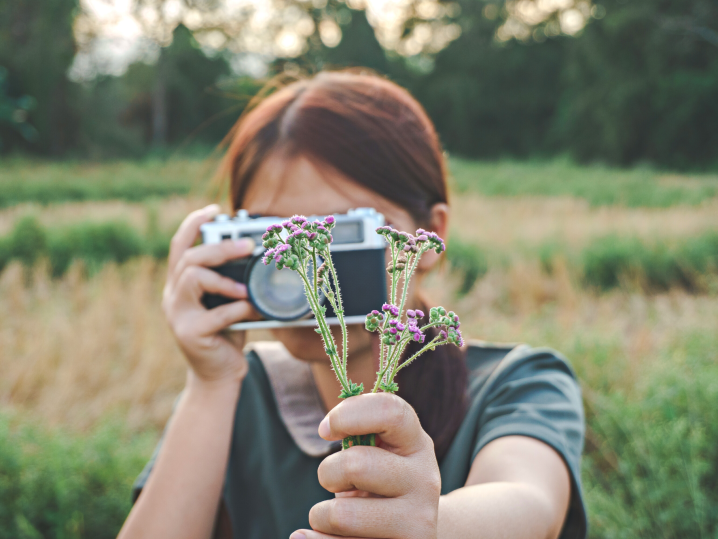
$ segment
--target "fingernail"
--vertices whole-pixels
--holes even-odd
[[[241,250],[245,250],[250,248],[254,245],[254,241],[250,238],[242,238],[240,239],[235,241],[235,246]]]
[[[209,215],[218,214],[221,210],[220,206],[217,204],[211,204],[202,209],[204,213]]]
[[[321,438],[326,439],[330,436],[330,425],[329,418],[330,417],[326,416],[319,425],[318,429],[318,433]]]
[[[306,535],[300,532],[294,532],[290,537],[289,539],[306,539]]]
[[[236,283],[236,287],[238,291],[242,294],[246,294],[247,293],[247,289],[245,284],[241,283]]]

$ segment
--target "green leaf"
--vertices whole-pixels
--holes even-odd
[[[379,388],[383,390],[382,391],[393,394],[397,392],[399,388],[397,383],[396,383],[392,381],[391,383],[387,385],[386,383],[382,382],[379,384]]]
[[[364,392],[364,388],[363,384],[357,384],[349,380],[350,387],[349,385],[349,391],[343,388],[340,394],[339,398],[345,399],[351,397],[360,395]]]

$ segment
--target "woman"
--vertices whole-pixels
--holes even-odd
[[[221,331],[230,324],[256,318],[244,287],[207,269],[252,253],[251,239],[195,246],[200,225],[212,219],[220,209],[213,205],[188,215],[172,241],[162,307],[189,365],[186,386],[154,457],[136,483],[136,502],[120,534],[120,538],[271,538],[324,539],[332,537],[451,538],[584,538],[587,523],[580,490],[579,463],[584,430],[580,391],[569,365],[553,351],[525,346],[490,346],[479,342],[461,349],[446,346],[427,354],[398,378],[399,396],[384,394],[363,395],[340,402],[338,385],[317,334],[310,328],[275,330],[276,341],[245,347],[245,333]],[[445,165],[435,129],[419,104],[405,90],[381,78],[367,74],[325,72],[274,93],[243,117],[234,129],[226,159],[233,207],[253,214],[282,216],[340,213],[356,207],[375,207],[397,229],[412,231],[421,226],[445,236],[449,217]],[[361,326],[350,326],[349,378],[370,388],[377,369],[376,337]],[[337,452],[337,441],[348,435],[378,432],[382,447],[356,447]],[[422,307],[421,277],[438,263],[438,254],[424,255],[408,304]],[[208,311],[200,304],[203,293],[223,294],[237,301]]]

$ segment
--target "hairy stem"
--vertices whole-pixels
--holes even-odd
[[[339,283],[333,261],[330,253],[328,250],[326,259],[330,269],[336,292],[336,306],[333,307],[339,321],[342,333],[342,363],[345,375],[346,376],[347,363],[348,357],[348,340],[346,324],[344,320],[344,316],[343,305],[341,297]]]
[[[307,297],[311,308],[315,315],[318,325],[327,348],[331,345],[336,353],[336,344],[329,328],[324,314],[320,308],[318,297],[313,294],[311,285],[309,282],[305,271],[298,271],[304,283]],[[346,379],[346,372],[336,362],[333,354],[329,353],[329,357],[336,375],[340,383],[345,390],[349,393],[349,385]]]

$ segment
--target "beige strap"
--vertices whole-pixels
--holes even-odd
[[[275,398],[280,416],[291,437],[300,449],[306,454],[313,457],[322,457],[330,454],[341,448],[341,442],[329,442],[319,437],[317,429],[325,414],[313,376],[310,365],[306,362],[294,358],[280,342],[264,341],[249,343],[245,350],[254,351],[260,359],[269,379]]]

